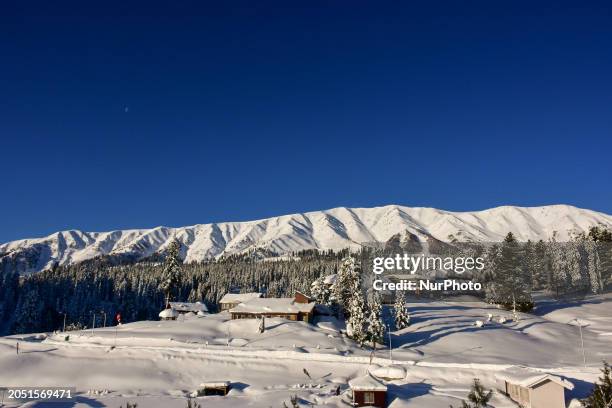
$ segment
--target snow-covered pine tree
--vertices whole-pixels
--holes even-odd
[[[473,384],[470,392],[468,395],[468,400],[470,403],[463,401],[462,402],[461,408],[488,408],[488,403],[492,396],[492,390],[487,390],[483,387],[478,379],[474,379],[474,383]]]
[[[551,267],[550,280],[547,288],[549,292],[558,296],[564,292],[568,286],[570,288],[570,280],[568,272],[568,264],[567,255],[562,243],[561,243],[556,240],[556,232],[548,243],[548,251],[551,263]]]
[[[602,370],[602,376],[595,385],[590,395],[585,399],[582,402],[585,408],[608,408],[612,407],[612,371],[610,365],[606,362],[604,362],[604,367]]]
[[[350,328],[350,335],[361,347],[367,339],[365,307],[364,293],[361,287],[361,275],[354,259],[349,255],[350,259],[346,259],[344,264],[346,284],[346,293],[348,296],[346,309],[349,315],[347,323],[347,332]],[[339,283],[337,279],[336,285]]]
[[[402,291],[396,291],[395,297],[394,310],[394,316],[395,326],[396,330],[400,330],[410,325],[410,317],[406,306],[406,302],[405,293]]]
[[[371,294],[368,306],[370,310],[367,322],[366,323],[366,338],[372,344],[372,348],[376,350],[376,344],[381,343],[384,339],[384,334],[385,330],[384,323],[382,319],[382,308],[380,295],[376,290]]]
[[[544,288],[548,285],[550,270],[546,244],[541,239],[534,245],[532,254],[533,258],[531,264],[532,269],[531,272],[534,287],[540,289]]]
[[[180,272],[181,274],[180,245],[177,240],[173,240],[169,246],[167,255],[164,262],[160,287],[163,291],[167,300],[169,301],[180,285],[181,279]]]
[[[492,302],[503,306],[507,308],[512,308],[516,307],[521,311],[529,311],[533,305],[531,295],[531,276],[524,264],[521,247],[514,237],[512,233],[508,233],[505,239],[501,244],[497,258],[492,264],[495,268],[492,281],[487,285],[487,298]]]
[[[352,290],[355,279],[360,280],[361,276],[361,270],[355,258],[350,254],[342,260],[340,268],[338,272],[336,281],[332,287],[333,295],[341,309],[349,309],[349,302],[352,296]]]
[[[350,299],[349,304],[348,311],[350,314],[347,324],[350,328],[350,336],[362,347],[367,339],[366,336],[366,322],[364,298],[361,288],[357,288]]]
[[[598,251],[598,243],[590,239],[587,239],[584,244],[587,261],[587,268],[589,277],[591,292],[594,293],[599,293],[603,291],[604,285],[602,274],[601,262]]]
[[[601,272],[602,285],[602,289],[605,289],[608,285],[612,284],[612,231],[600,226],[590,228],[588,236],[590,240],[596,243],[596,249],[599,256]]]
[[[321,276],[312,283],[310,292],[312,296],[318,304],[326,305],[330,305],[331,291],[329,285],[325,283],[325,276]]]

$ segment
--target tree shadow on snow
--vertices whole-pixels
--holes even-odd
[[[41,350],[36,350],[24,351],[20,351],[19,355],[20,354],[24,354],[39,353],[43,353],[50,352],[58,350],[57,348],[49,348],[51,349]]]
[[[427,306],[425,303],[425,306],[413,306],[408,308],[411,314],[419,312],[429,312],[447,310],[454,310],[458,311],[467,310],[474,310],[474,307],[457,305],[433,306]],[[487,309],[488,304],[483,304],[483,309]]]
[[[589,382],[569,377],[565,377],[569,381],[574,384],[574,389],[570,391],[566,391],[568,397],[573,398],[577,398],[581,399],[587,397],[591,392],[593,388],[594,384]]]
[[[538,316],[541,316],[555,311],[573,307],[579,307],[588,304],[600,304],[606,302],[612,303],[609,299],[603,299],[599,298],[591,299],[580,297],[570,297],[558,299],[545,297],[541,298],[535,297],[535,307],[532,313]]]
[[[396,399],[405,400],[422,396],[427,394],[432,390],[432,385],[422,382],[418,383],[410,383],[402,385],[388,384],[388,391],[389,405]]]
[[[472,324],[465,324],[460,326],[454,325],[448,325],[442,326],[438,329],[429,330],[418,332],[411,332],[395,336],[392,340],[394,345],[401,344],[400,348],[411,347],[415,347],[427,345],[452,334],[481,332],[487,330],[497,330],[504,327],[502,327],[495,325],[486,325],[483,327],[477,327]]]
[[[36,402],[32,405],[29,406],[32,408],[72,408],[76,406],[76,404],[83,404],[88,407],[95,408],[99,408],[106,407],[106,405],[100,402],[90,398],[82,396],[76,396],[74,401],[60,402]]]
[[[237,390],[242,392],[243,391],[251,385],[241,382],[232,382],[231,385],[231,390]]]

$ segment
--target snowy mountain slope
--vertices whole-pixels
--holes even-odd
[[[258,249],[277,254],[308,249],[340,249],[366,242],[385,242],[395,235],[410,233],[423,242],[429,237],[448,242],[450,235],[461,241],[500,241],[510,231],[520,240],[548,240],[556,230],[559,240],[567,239],[571,232],[582,232],[595,225],[602,225],[612,229],[612,216],[566,205],[535,207],[517,207],[507,206],[473,212],[452,212],[430,208],[415,208],[390,205],[376,208],[341,208],[275,217],[256,221],[203,224],[179,228],[157,227],[152,229],[122,230],[107,232],[84,232],[74,230],[59,232],[43,238],[19,240],[0,245],[0,262],[23,273],[37,272],[57,265],[76,263],[104,255],[121,256],[139,259],[164,251],[174,237],[183,242],[185,263]]]

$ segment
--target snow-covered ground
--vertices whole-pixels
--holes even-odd
[[[0,337],[0,386],[75,386],[78,394],[78,403],[53,406],[60,407],[119,407],[128,401],[138,403],[139,408],[185,408],[187,396],[203,382],[231,380],[232,389],[227,397],[201,397],[196,400],[204,407],[282,407],[295,394],[305,403],[330,407],[346,407],[348,380],[376,367],[390,364],[388,349],[378,350],[373,357],[371,351],[360,349],[342,335],[333,319],[314,325],[274,318],[266,320],[267,332],[258,334],[258,322],[251,320],[230,320],[228,313],[194,317],[179,321],[125,323],[122,327],[71,332],[67,342],[64,334],[53,335],[43,341],[25,341],[22,336]],[[598,375],[602,360],[612,357],[612,339],[610,327],[612,296],[599,296],[569,305],[545,303],[537,310],[540,316],[521,314],[521,321],[512,321],[512,314],[478,302],[456,302],[408,303],[413,324],[404,330],[392,333],[393,362],[406,368],[406,378],[388,383],[390,407],[439,407],[458,406],[467,393],[473,378],[479,378],[487,387],[494,387],[494,373],[513,364],[521,364],[564,376],[576,385],[570,396],[583,397]],[[578,328],[565,323],[575,317],[594,323],[583,331],[588,367],[583,367]],[[476,320],[487,320],[488,313],[511,320],[502,324],[490,322],[479,328],[474,325]],[[495,408],[508,408],[516,406],[502,395],[496,394],[492,402]],[[18,356],[15,347],[18,338],[22,338]],[[39,403],[29,403],[29,407],[44,407]],[[338,385],[342,394],[335,395]]]

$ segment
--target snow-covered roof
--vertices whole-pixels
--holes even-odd
[[[240,313],[296,313],[300,312],[305,313],[310,313],[314,310],[315,304],[313,303],[297,303],[294,298],[256,298],[247,302],[241,303],[231,309],[231,312]]]
[[[230,383],[229,381],[211,381],[209,382],[205,382],[200,384],[200,387],[207,388],[214,388],[229,387]]]
[[[219,302],[220,303],[241,303],[249,301],[253,299],[262,297],[262,293],[254,292],[249,293],[228,293],[223,296]]]
[[[349,385],[353,390],[360,391],[387,391],[387,386],[380,381],[369,374],[364,376],[355,378],[349,381]]]
[[[178,317],[179,313],[174,309],[170,308],[166,309],[165,309],[159,313],[159,317],[162,318],[174,318]]]
[[[509,368],[495,373],[496,378],[509,383],[518,385],[527,388],[531,388],[536,386],[547,380],[554,382],[570,390],[574,389],[574,385],[570,382],[558,376],[533,370],[522,366],[513,366]]]
[[[187,302],[170,302],[170,307],[180,312],[192,312],[196,313],[200,311],[204,312],[208,312],[208,309],[206,305],[200,302],[191,303]]]

